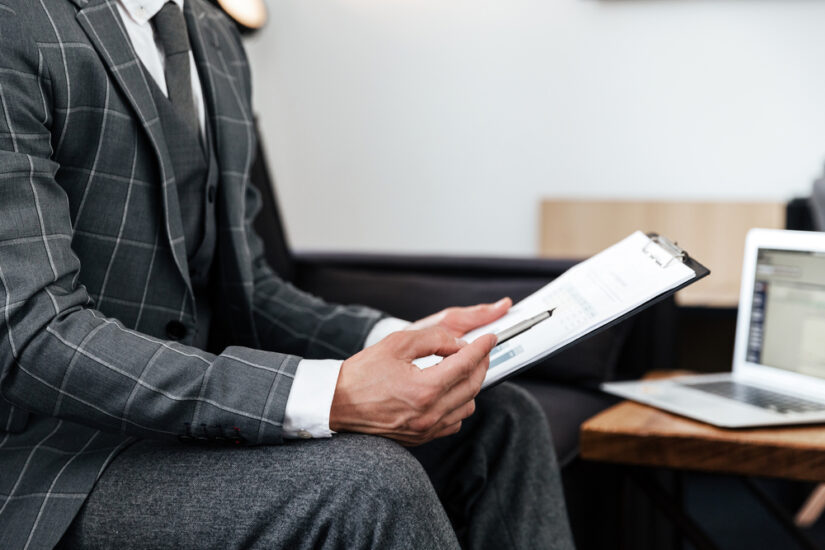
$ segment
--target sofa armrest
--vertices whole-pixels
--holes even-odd
[[[298,286],[334,302],[355,302],[374,307],[401,318],[416,319],[452,305],[468,305],[496,300],[509,295],[515,302],[527,296],[574,265],[576,260],[557,260],[388,255],[370,254],[295,254],[295,281]]]
[[[460,256],[418,255],[324,252],[300,252],[292,254],[298,269],[336,268],[347,269],[366,269],[372,271],[438,274],[473,277],[484,276],[537,277],[556,277],[581,260],[577,259],[487,257]]]

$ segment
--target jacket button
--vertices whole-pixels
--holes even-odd
[[[166,334],[169,339],[178,341],[183,339],[186,336],[187,332],[185,325],[179,321],[175,320],[168,322],[166,328]]]

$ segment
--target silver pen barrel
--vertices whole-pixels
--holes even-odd
[[[498,340],[497,345],[502,343],[528,330],[542,321],[551,317],[555,308],[550,310],[542,312],[530,318],[520,322],[515,325],[504,330],[496,334]]]

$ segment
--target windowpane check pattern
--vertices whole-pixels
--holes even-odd
[[[297,290],[277,277],[263,260],[263,245],[250,226],[260,202],[248,179],[255,143],[248,64],[233,25],[203,0],[186,0],[185,15],[206,101],[220,169],[217,203],[218,232],[216,286],[220,299],[214,311],[217,354],[190,347],[197,326],[174,175],[146,77],[129,42],[113,0],[0,0],[0,549],[52,547],[70,523],[99,476],[118,451],[137,438],[179,438],[189,426],[240,433],[249,444],[280,444],[284,408],[300,358],[341,358],[356,352],[381,314],[366,308],[331,305]]]

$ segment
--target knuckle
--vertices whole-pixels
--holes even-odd
[[[446,317],[451,317],[460,312],[460,308],[456,306],[452,306],[450,307],[449,307],[444,310],[445,316]]]
[[[437,416],[432,414],[425,414],[411,421],[411,428],[417,437],[424,437],[431,431],[438,421]]]
[[[385,339],[393,351],[398,355],[405,355],[409,352],[415,334],[411,331],[401,331],[390,334]]]
[[[480,367],[481,362],[477,360],[466,360],[465,364],[463,369],[465,377],[469,377],[476,373],[477,371],[481,370],[481,365]]]
[[[404,434],[412,430],[411,423],[412,425],[412,419],[407,416],[399,416],[394,419],[388,423],[389,430],[393,433],[400,434]]]
[[[416,419],[411,419],[408,423],[409,430],[415,434],[419,434],[426,431],[425,423],[423,418],[414,418]],[[410,437],[415,437],[414,435]]]
[[[386,341],[392,345],[396,346],[403,345],[407,341],[408,335],[403,331],[399,331],[392,333],[386,337]]]
[[[411,437],[415,439],[421,439],[425,437],[429,432],[428,424],[422,419],[417,421],[413,424],[414,428]]]
[[[435,388],[428,386],[424,386],[419,388],[415,396],[415,405],[420,409],[425,410],[431,408],[435,403],[438,396]]]
[[[429,432],[433,430],[433,429],[437,424],[439,420],[439,416],[435,414],[429,414],[424,417],[423,422],[424,427],[425,425],[425,432]]]
[[[399,333],[391,333],[381,340],[379,344],[392,349],[396,348],[398,344],[399,338]]]

